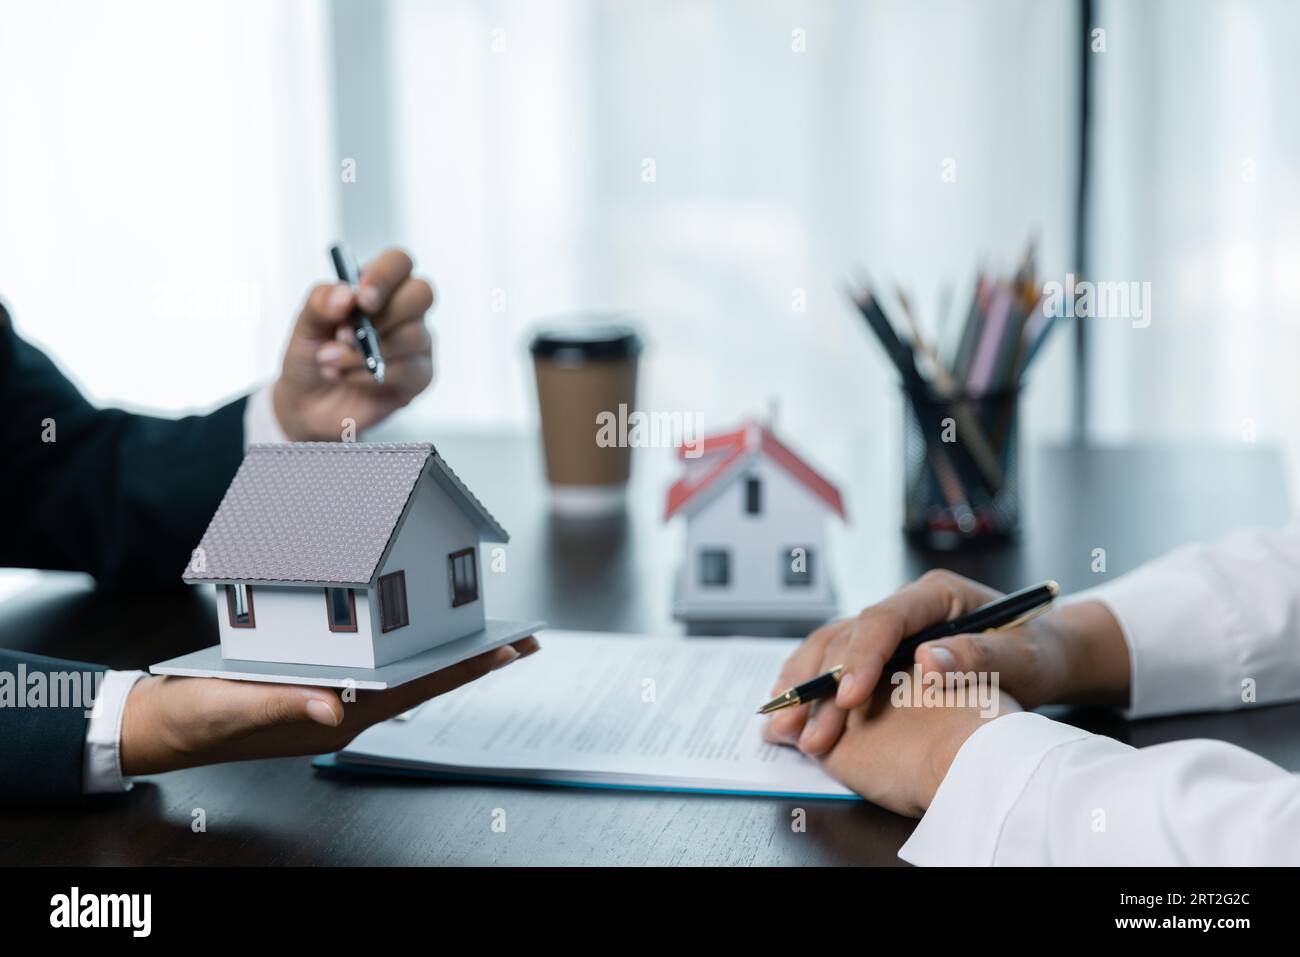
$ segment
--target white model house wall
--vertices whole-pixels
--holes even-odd
[[[372,644],[368,594],[364,589],[355,589],[357,631],[353,632],[330,632],[325,589],[318,586],[290,586],[252,582],[253,628],[235,628],[230,625],[225,585],[215,585],[222,654],[225,659],[372,668],[376,666]]]
[[[703,501],[697,506],[688,505],[686,547],[679,598],[698,607],[739,603],[753,610],[771,602],[787,609],[792,603],[824,603],[832,597],[825,542],[828,512],[825,504],[781,467],[760,456],[747,462],[734,477],[724,478],[725,488],[700,492]],[[707,548],[723,548],[730,553],[730,584],[726,586],[701,586],[700,551]],[[812,549],[810,585],[786,586],[784,572],[792,546]],[[761,513],[756,515],[746,514],[746,477],[756,476],[761,484]]]
[[[387,632],[382,632],[377,586],[375,600],[369,603],[369,628],[374,637],[374,668],[482,629],[485,623],[484,594],[485,575],[478,546],[478,532],[462,511],[425,471],[419,481],[413,502],[391,550],[380,570],[380,575],[404,571],[409,625]],[[478,582],[478,600],[453,608],[449,555],[467,548],[474,550]]]

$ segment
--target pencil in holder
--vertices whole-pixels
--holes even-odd
[[[955,550],[976,542],[1014,538],[1018,531],[1020,505],[1018,485],[1018,389],[1008,388],[978,395],[944,396],[927,387],[903,386],[905,413],[904,442],[905,483],[904,531],[908,538],[929,549]]]

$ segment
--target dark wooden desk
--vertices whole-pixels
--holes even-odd
[[[913,823],[868,805],[393,781],[317,774],[304,757],[198,769],[140,780],[133,792],[68,808],[21,811],[0,816],[0,864],[784,864],[892,864]],[[1046,449],[1028,457],[1023,541],[956,558],[909,551],[897,533],[900,513],[894,466],[846,448],[819,460],[844,482],[854,524],[838,533],[834,554],[844,611],[875,600],[930,565],[948,566],[1006,589],[1052,575],[1071,591],[1119,574],[1181,542],[1211,537],[1238,525],[1283,523],[1290,514],[1280,460],[1272,450],[1244,447]],[[557,627],[619,631],[679,632],[669,616],[669,598],[679,530],[660,525],[662,495],[674,467],[667,452],[640,454],[628,518],[613,522],[567,524],[547,516],[537,451],[531,440],[505,436],[447,438],[438,446],[513,535],[506,571],[485,585],[495,615],[544,618]],[[9,646],[135,668],[218,640],[209,596],[184,591],[148,599],[99,596],[78,576],[52,576],[0,607],[0,641]],[[1061,716],[1141,745],[1196,735],[1236,741],[1292,769],[1300,769],[1299,705],[1128,724],[1109,715],[1069,712]],[[798,805],[807,809],[807,833],[791,832],[791,811]],[[149,601],[148,630],[130,621],[133,604]],[[1091,572],[1094,548],[1106,548],[1107,574]],[[507,810],[508,830],[494,834],[491,825],[495,808]],[[192,813],[206,811],[207,833],[191,832]]]

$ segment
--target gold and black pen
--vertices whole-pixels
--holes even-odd
[[[927,642],[960,634],[970,634],[1005,629],[1017,626],[1047,610],[1060,592],[1058,582],[1049,581],[1017,591],[979,607],[968,614],[928,627],[900,642],[895,652],[883,670],[883,675],[905,669],[911,664],[916,648]],[[764,714],[834,696],[844,669],[844,665],[837,665],[828,672],[783,692],[763,705],[757,713]]]

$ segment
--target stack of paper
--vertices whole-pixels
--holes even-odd
[[[633,635],[548,631],[541,634],[542,651],[363,733],[346,750],[320,763],[353,770],[378,770],[535,783],[797,796],[852,797],[852,793],[826,776],[816,763],[793,750],[764,743],[759,735],[765,719],[755,714],[796,641],[742,638],[655,638]]]

